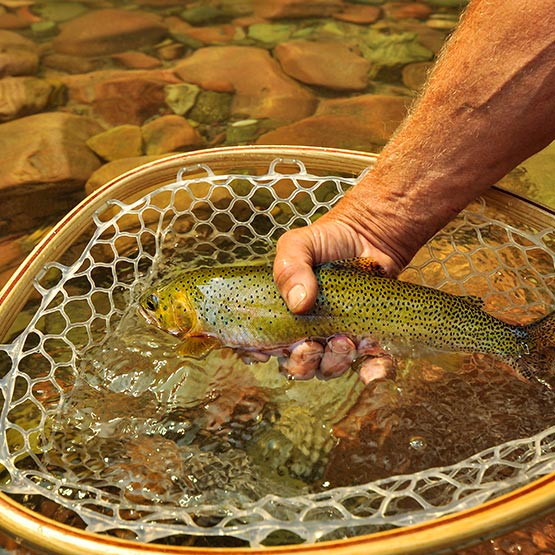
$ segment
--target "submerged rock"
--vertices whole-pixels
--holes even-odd
[[[176,151],[188,150],[199,147],[203,144],[203,139],[196,129],[182,117],[177,115],[166,115],[153,120],[142,127],[142,133],[145,144],[146,154],[151,155],[161,154]]]
[[[369,6],[354,4],[346,4],[340,12],[332,14],[332,17],[341,21],[364,25],[370,24],[375,22],[381,17],[381,9],[377,6]]]
[[[49,183],[61,183],[70,184],[76,187],[82,186],[88,178],[102,163],[87,146],[85,141],[102,130],[98,123],[89,118],[65,113],[45,113],[33,115],[9,122],[0,125],[0,150],[3,156],[3,161],[0,171],[0,189],[27,185]]]
[[[284,71],[290,76],[307,84],[320,86],[340,90],[363,90],[368,84],[368,74],[370,67],[370,63],[343,43],[335,42],[318,42],[302,40],[296,40],[278,45],[274,51]]]
[[[122,174],[130,170],[152,161],[165,157],[168,154],[157,155],[134,157],[118,159],[103,165],[91,174],[85,185],[85,193],[90,194],[108,182]]]
[[[162,66],[162,62],[157,58],[141,52],[130,51],[113,55],[112,59],[125,67],[132,69],[152,69]]]
[[[189,113],[189,117],[196,122],[209,124],[228,120],[231,112],[232,95],[213,91],[201,91],[197,97],[194,105]]]
[[[363,54],[369,61],[380,67],[388,67],[399,66],[413,62],[430,60],[433,56],[433,52],[419,43],[417,35],[413,33],[396,33],[390,34],[382,33],[373,29],[369,29],[365,34],[359,44]]]
[[[6,77],[0,80],[0,122],[3,122],[27,115],[33,114],[39,112],[47,106],[51,93],[54,87],[46,81],[33,77]]]
[[[257,144],[278,144],[307,145],[368,151],[379,150],[387,141],[405,116],[408,102],[406,98],[380,95],[363,95],[349,99],[323,101],[315,115],[264,134],[257,140]]]
[[[383,7],[386,16],[393,19],[426,19],[432,14],[432,8],[427,4],[419,2],[387,2]]]
[[[180,84],[168,85],[165,88],[165,100],[167,104],[176,115],[185,115],[193,106],[200,91],[199,87],[195,85],[186,83],[178,83]]]
[[[23,29],[27,28],[31,24],[25,18],[21,17],[17,14],[7,13],[0,13],[0,29],[11,30],[19,29]]]
[[[409,88],[413,90],[420,90],[426,82],[429,73],[433,65],[433,62],[416,62],[418,63],[409,64],[404,67],[402,71],[402,75],[403,83]]]
[[[66,85],[71,105],[84,105],[89,107],[90,112],[112,126],[126,124],[142,125],[148,118],[159,114],[160,110],[164,108],[166,95],[165,87],[170,84],[179,83],[178,79],[168,70],[103,70],[82,75],[64,76],[61,81]]]
[[[84,197],[83,184],[92,172],[102,163],[84,143],[88,137],[101,131],[100,126],[90,118],[61,113],[46,113],[33,115],[0,125],[0,149],[4,158],[0,169],[0,203],[4,206],[0,223],[0,233],[7,235],[38,228],[46,223],[58,220],[77,204]]]
[[[87,9],[85,5],[75,2],[50,1],[50,2],[39,3],[33,7],[33,12],[39,14],[44,19],[60,23],[80,16],[87,12]]]
[[[100,59],[86,58],[62,54],[51,53],[44,56],[41,60],[42,66],[66,73],[71,74],[75,74],[88,73],[99,69],[102,63]]]
[[[140,156],[143,154],[142,147],[142,135],[140,126],[127,124],[115,127],[89,138],[86,143],[96,154],[105,160],[110,161],[118,159]]]
[[[295,26],[285,23],[267,23],[254,23],[250,25],[247,34],[248,38],[255,40],[263,46],[268,48],[272,48],[277,45],[286,41],[290,38],[295,29]]]
[[[257,16],[270,19],[289,18],[322,17],[326,17],[341,10],[343,5],[342,0],[313,0],[309,2],[305,0],[253,0],[254,11]]]
[[[232,115],[241,115],[253,118],[269,118],[279,121],[293,121],[310,115],[316,107],[317,101],[314,95],[283,73],[279,65],[265,49],[252,47],[236,46],[215,47],[199,49],[175,67],[175,73],[184,81],[198,85],[206,90],[235,93],[231,108]]]
[[[65,54],[87,56],[99,56],[138,48],[158,42],[167,34],[167,29],[156,15],[144,12],[113,9],[102,9],[90,12],[69,22],[62,27],[62,32],[53,40],[53,46],[56,52]]]
[[[25,38],[14,32],[5,30],[0,30],[0,77],[8,75],[14,76],[23,75],[31,75],[36,73],[39,63],[39,56],[38,47],[30,40]]]
[[[179,38],[183,41],[184,36],[196,41],[202,45],[223,44],[236,40],[244,38],[243,30],[230,24],[222,24],[222,25],[195,27],[190,27],[184,30],[180,33]]]

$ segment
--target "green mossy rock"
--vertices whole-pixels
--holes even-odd
[[[375,65],[374,66],[379,68],[400,66],[411,63],[431,60],[434,56],[433,52],[419,43],[417,35],[413,33],[398,33],[387,35],[372,29],[360,38],[359,46],[364,57]]]
[[[194,106],[189,112],[188,117],[197,122],[208,124],[227,120],[230,116],[231,108],[232,95],[227,93],[222,93],[211,91],[202,91],[198,96]]]

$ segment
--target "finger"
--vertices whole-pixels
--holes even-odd
[[[392,358],[388,356],[383,356],[381,357],[369,357],[361,362],[359,368],[359,376],[362,382],[366,385],[375,380],[394,376],[394,367]]]
[[[326,347],[318,372],[318,377],[322,379],[327,379],[336,378],[342,375],[348,370],[355,359],[357,354],[354,342],[345,336],[337,336],[330,339]]]
[[[292,379],[299,380],[305,380],[312,379],[315,375],[320,363],[325,348],[319,343],[315,341],[304,341],[293,348],[289,357],[280,357],[278,360],[280,371]]]
[[[279,239],[276,248],[276,257],[274,263],[274,279],[280,293],[291,311],[298,314],[307,312],[314,304],[318,290],[317,282],[312,268],[314,261],[311,252],[312,247],[311,234],[305,227],[287,232]]]

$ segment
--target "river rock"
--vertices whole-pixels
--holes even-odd
[[[48,1],[50,2],[39,3],[33,8],[33,12],[38,14],[42,19],[49,20],[60,23],[80,16],[87,12],[87,9],[85,5],[76,2],[60,1]]]
[[[103,165],[92,173],[86,183],[85,188],[85,193],[90,194],[108,182],[122,174],[130,170],[152,161],[165,157],[166,153],[161,155],[144,156],[118,159]]]
[[[3,162],[0,168],[0,189],[29,185],[59,183],[68,184],[75,188],[81,186],[101,163],[97,157],[86,145],[87,139],[103,130],[98,123],[89,118],[66,113],[43,113],[33,115],[9,122],[0,125],[0,151],[2,152]]]
[[[185,35],[194,41],[198,41],[201,45],[224,44],[235,40],[244,38],[244,33],[241,29],[229,24],[223,24],[221,25],[194,27],[192,26],[181,31],[181,36]]]
[[[100,68],[102,63],[101,59],[91,58],[86,58],[62,54],[50,53],[52,54],[47,54],[41,58],[41,65],[48,68],[70,74],[88,73],[96,70]]]
[[[0,80],[0,122],[8,121],[20,117],[36,113],[42,110],[47,106],[53,86],[46,81],[33,77],[6,77]]]
[[[254,0],[253,4],[254,8],[254,12],[256,16],[269,19],[292,18],[319,17],[327,17],[339,11],[343,8],[343,4],[342,0],[314,0],[310,1],[304,0]]]
[[[332,14],[332,17],[341,21],[363,25],[371,24],[377,21],[381,15],[381,9],[377,6],[369,6],[353,4],[346,4],[340,12]]]
[[[184,116],[194,105],[200,91],[199,87],[193,84],[183,83],[171,85],[165,86],[165,102],[175,114]]]
[[[153,69],[162,66],[162,62],[157,58],[141,52],[130,51],[112,55],[112,59],[125,67],[132,69]]]
[[[53,47],[57,52],[65,54],[87,56],[99,56],[136,49],[159,42],[167,33],[167,29],[158,16],[140,11],[133,11],[114,9],[103,9],[90,12],[63,25],[61,32],[53,41]]]
[[[265,49],[245,46],[214,46],[199,49],[175,67],[175,73],[184,81],[195,84],[207,90],[235,93],[231,109],[233,115],[240,115],[257,119],[262,118],[269,118],[279,121],[293,121],[310,115],[316,108],[317,100],[312,93],[284,74],[279,65]]]
[[[202,91],[198,95],[192,108],[188,114],[189,118],[199,123],[210,124],[221,122],[229,119],[231,112],[232,95],[228,93],[223,93],[212,91]]]
[[[432,8],[427,4],[416,2],[389,2],[383,5],[383,9],[386,16],[393,19],[426,19],[432,14]]]
[[[295,40],[278,45],[275,49],[274,53],[285,72],[292,77],[306,84],[321,86],[338,90],[364,90],[368,84],[368,73],[371,65],[367,60],[357,54],[350,48],[344,44],[336,42],[318,42],[302,40]]]
[[[429,73],[433,64],[432,62],[416,62],[418,63],[409,64],[404,67],[402,71],[402,76],[403,82],[409,89],[416,90],[420,90],[426,82]]]
[[[91,113],[111,126],[126,124],[142,125],[147,119],[160,113],[165,107],[166,85],[179,83],[179,79],[169,70],[152,70],[148,71],[140,70],[103,70],[81,75],[71,75],[62,77],[62,81],[68,90],[68,99],[70,107],[87,105]]]
[[[25,19],[16,14],[8,13],[2,13],[0,16],[0,29],[8,30],[23,29],[29,27],[30,23]]]
[[[154,155],[172,152],[176,151],[189,150],[203,145],[203,139],[196,129],[182,117],[177,115],[166,115],[153,120],[142,127],[142,133],[145,144],[146,155]]]
[[[39,58],[38,47],[31,41],[14,32],[6,30],[0,30],[0,77],[7,75],[17,76],[18,75],[32,75],[36,73],[39,63]]]
[[[381,95],[362,95],[353,98],[323,101],[315,115],[269,132],[259,137],[257,144],[283,144],[308,145],[370,151],[376,151],[385,144],[404,117],[410,100],[406,98]]]
[[[98,156],[107,161],[112,161],[117,159],[141,156],[143,154],[142,145],[142,135],[140,126],[127,124],[114,127],[106,131],[93,136],[86,141],[87,146],[93,150]]]

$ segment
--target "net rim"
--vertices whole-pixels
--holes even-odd
[[[82,553],[97,553],[100,545],[105,552],[117,554],[146,553],[204,553],[208,554],[245,552],[254,553],[330,553],[359,553],[374,554],[429,553],[452,544],[453,537],[462,542],[477,541],[515,526],[521,521],[550,508],[555,500],[555,473],[551,473],[509,493],[470,509],[423,523],[354,538],[316,544],[288,546],[276,548],[205,549],[165,546],[127,541],[82,530],[57,522],[25,508],[5,494],[0,492],[0,528],[28,544],[57,553],[74,553],[78,544]],[[266,167],[273,160],[279,156],[286,165],[294,158],[299,158],[313,169],[314,165],[333,174],[334,167],[341,167],[343,172],[359,172],[376,162],[376,155],[339,149],[285,146],[264,147],[248,146],[244,147],[225,147],[175,155],[152,162],[129,171],[111,181],[90,195],[54,227],[16,271],[0,294],[0,331],[5,334],[26,298],[23,294],[45,262],[53,259],[67,248],[81,228],[76,224],[88,219],[109,199],[127,197],[134,191],[145,189],[141,178],[163,168],[174,174],[176,169],[184,165],[193,169],[204,163],[215,169],[249,163]],[[517,209],[521,209],[521,203],[546,211],[552,216],[553,212],[510,193],[494,189],[489,195],[507,202],[507,198],[516,200]]]

